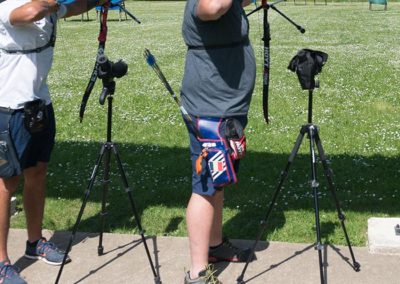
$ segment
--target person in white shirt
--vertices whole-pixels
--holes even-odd
[[[26,283],[11,264],[7,250],[7,241],[10,223],[10,200],[22,177],[24,181],[23,189],[24,197],[23,203],[26,217],[28,237],[26,245],[25,257],[33,259],[41,259],[50,264],[59,265],[63,262],[64,254],[53,243],[46,240],[42,235],[42,227],[45,199],[45,186],[47,169],[55,139],[55,119],[47,81],[47,77],[52,65],[57,19],[80,14],[106,2],[106,0],[76,0],[67,4],[63,4],[54,0],[0,0],[0,283],[4,284],[17,283]]]

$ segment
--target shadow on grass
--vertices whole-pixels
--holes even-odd
[[[191,172],[187,148],[169,148],[156,145],[126,144],[118,144],[118,149],[139,216],[146,210],[146,214],[155,215],[150,218],[160,223],[149,229],[145,225],[146,235],[173,235],[178,229],[184,227],[184,210],[190,195],[191,182],[190,178]],[[399,195],[398,189],[400,161],[397,157],[373,156],[369,157],[341,155],[332,157],[327,153],[334,175],[338,198],[344,211],[361,212],[393,216],[400,213],[400,208],[395,204]],[[225,208],[231,212],[224,224],[224,233],[232,238],[241,239],[254,239],[258,236],[260,220],[264,220],[281,173],[287,162],[289,154],[262,153],[249,151],[246,157],[242,161],[239,176],[239,183],[225,190]],[[68,206],[68,202],[75,201],[71,208],[63,208],[68,214],[67,225],[45,220],[45,228],[53,230],[71,230],[78,214],[78,210],[101,147],[101,143],[67,142],[57,142],[49,169],[47,197],[60,207]],[[313,212],[312,192],[309,183],[310,162],[308,152],[298,154],[270,215],[266,232],[261,238],[265,240],[267,236],[285,225],[288,212],[298,211]],[[136,223],[128,197],[120,181],[120,175],[112,153],[111,159],[110,186],[107,196],[108,212],[105,231],[122,231],[135,227]],[[78,231],[91,232],[98,232],[100,228],[100,220],[99,213],[102,193],[103,165],[101,165],[88,202],[96,205],[96,212],[82,219]],[[320,184],[320,210],[325,210],[336,214],[336,209],[322,172],[322,167],[318,167],[318,180]],[[337,218],[331,221],[321,219],[321,235],[329,241],[329,237],[340,225]],[[170,214],[168,209],[177,209]]]

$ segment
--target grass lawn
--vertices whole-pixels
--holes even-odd
[[[374,11],[368,11],[368,3],[329,3],[325,5],[282,3],[276,7],[306,29],[306,34],[301,34],[274,10],[269,10],[271,30],[270,125],[264,123],[261,110],[262,14],[250,16],[251,37],[258,63],[258,77],[250,111],[247,131],[248,154],[242,162],[238,185],[227,188],[224,216],[224,232],[234,238],[254,239],[257,235],[259,221],[264,218],[270,201],[299,131],[301,125],[307,122],[308,93],[302,90],[295,74],[287,70],[288,63],[299,49],[307,48],[325,51],[330,56],[319,77],[322,86],[314,92],[314,122],[320,126],[320,135],[333,172],[338,196],[347,218],[346,223],[351,241],[358,246],[365,246],[368,217],[400,216],[400,130],[399,95],[400,77],[399,24],[400,3],[389,2],[388,11],[382,11],[383,6],[374,5]],[[184,2],[126,2],[126,8],[143,22],[138,24],[131,20],[118,21],[118,12],[109,12],[108,33],[105,54],[113,61],[123,59],[129,66],[128,75],[117,80],[113,103],[113,141],[118,143],[121,158],[147,235],[186,236],[185,209],[191,186],[187,134],[177,107],[143,57],[144,48],[150,49],[174,89],[179,92],[186,48],[181,37],[181,26]],[[93,10],[89,15],[90,20],[81,22],[81,16],[59,22],[54,64],[49,80],[58,124],[57,142],[49,168],[47,198],[44,227],[53,230],[71,230],[75,222],[89,178],[102,144],[106,139],[106,123],[107,107],[98,103],[102,85],[99,79],[88,102],[83,122],[79,123],[79,106],[93,67],[98,45],[97,38],[99,26]],[[311,243],[315,241],[315,222],[310,177],[308,140],[305,139],[274,209],[264,239],[282,241]],[[138,233],[127,196],[120,181],[118,170],[113,159],[111,166],[111,183],[107,198],[109,211],[106,230],[112,232]],[[322,172],[322,168],[318,168],[320,215],[323,241],[343,245],[345,241],[335,207]],[[99,232],[103,169],[101,169],[87,204],[79,231]],[[25,223],[21,203],[22,195],[19,189],[18,196],[20,213],[12,219],[12,228],[25,228]]]

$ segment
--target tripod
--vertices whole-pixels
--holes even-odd
[[[297,154],[306,133],[310,142],[309,146],[310,150],[311,182],[311,186],[313,193],[313,197],[316,228],[316,237],[317,239],[315,247],[318,253],[320,276],[321,284],[325,283],[326,276],[323,269],[322,252],[324,246],[321,242],[320,221],[319,216],[318,193],[319,184],[317,180],[317,156],[315,150],[315,146],[318,149],[319,157],[323,167],[325,176],[327,180],[329,190],[331,193],[334,200],[339,219],[343,230],[353,263],[353,269],[358,272],[360,269],[360,265],[355,259],[354,255],[344,222],[345,216],[340,207],[339,201],[336,194],[336,190],[334,186],[332,171],[329,167],[322,145],[319,134],[319,127],[312,123],[312,107],[313,89],[309,89],[308,112],[308,123],[301,126],[300,132],[292,150],[285,168],[281,173],[281,177],[273,196],[265,217],[260,223],[260,230],[257,238],[254,244],[253,244],[251,253],[243,269],[241,274],[237,279],[237,283],[240,284],[246,283],[243,280],[245,272],[248,266],[250,261],[253,257],[257,243],[265,232],[267,225],[267,221],[275,203],[278,195],[282,188],[283,184],[287,177],[291,166]]]
[[[109,184],[110,182],[110,164],[111,152],[114,153],[123,185],[128,196],[129,200],[146,252],[153,274],[155,284],[161,284],[160,278],[156,271],[149,251],[144,233],[136,207],[133,199],[131,187],[129,187],[125,172],[117,149],[117,145],[111,141],[112,115],[112,102],[115,89],[115,82],[112,76],[103,77],[103,89],[100,98],[100,104],[104,104],[105,99],[106,97],[108,102],[107,125],[107,141],[102,146],[88,184],[79,213],[70,238],[65,254],[62,265],[61,266],[55,283],[59,282],[68,254],[71,249],[72,244],[83,214],[86,205],[93,186],[101,163],[104,158],[104,168],[103,191],[102,198],[101,221],[101,231],[99,237],[98,254],[99,256],[103,255],[104,248],[103,245],[103,233],[105,225],[105,218],[107,214],[106,202]],[[126,70],[125,73],[122,72],[119,77],[125,76]]]

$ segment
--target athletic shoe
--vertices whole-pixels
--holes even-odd
[[[224,238],[222,244],[214,248],[210,248],[209,251],[208,261],[211,263],[214,263],[222,261],[233,262],[246,262],[249,256],[250,256],[251,250],[250,248],[243,249],[235,247],[227,238]]]
[[[16,267],[12,265],[7,261],[3,262],[0,262],[0,283],[5,284],[27,284],[27,282],[21,278],[17,271]]]
[[[213,266],[214,265],[211,264],[207,265],[206,269],[201,271],[198,275],[199,277],[192,279],[190,277],[190,272],[188,271],[185,276],[184,283],[185,284],[222,284],[215,275],[216,271]]]
[[[40,259],[49,264],[54,265],[60,265],[62,264],[65,253],[56,247],[55,243],[49,242],[44,238],[40,238],[37,242],[36,246],[31,244],[27,240],[25,255],[26,258],[33,259]],[[67,257],[66,262],[67,263],[71,261],[69,257]]]

